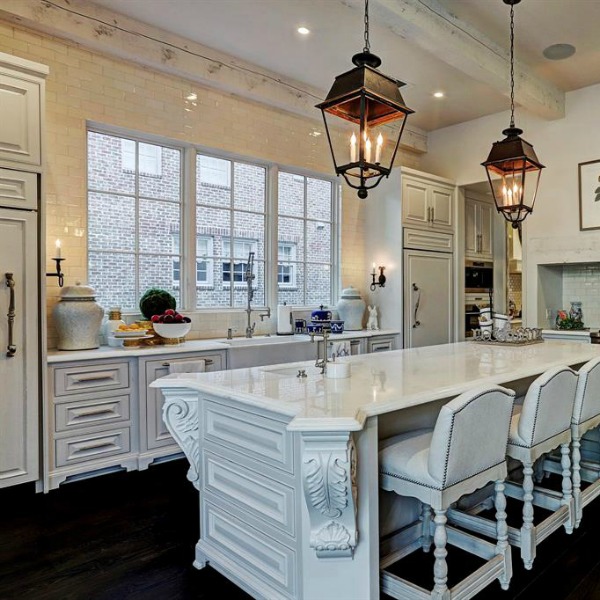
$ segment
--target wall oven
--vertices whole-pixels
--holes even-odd
[[[467,260],[465,263],[465,293],[472,293],[487,292],[493,288],[493,262]]]

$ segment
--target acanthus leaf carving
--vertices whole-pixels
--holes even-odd
[[[306,491],[312,505],[324,515],[331,518],[338,518],[348,504],[346,483],[348,476],[346,469],[340,465],[340,461],[329,453],[324,460],[321,453],[318,457],[313,457],[305,461],[305,483]]]

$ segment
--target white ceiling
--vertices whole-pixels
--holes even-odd
[[[232,55],[321,90],[324,96],[336,75],[352,67],[351,56],[363,48],[363,0],[94,0],[96,4]],[[406,103],[417,112],[409,119],[411,123],[427,131],[508,109],[507,91],[479,81],[457,68],[450,66],[440,57],[419,47],[391,30],[379,15],[376,4],[371,10],[371,50],[383,59],[381,71],[408,83],[403,92]],[[517,60],[539,76],[566,91],[600,82],[600,0],[523,0],[515,9],[515,52]],[[500,0],[437,0],[444,8],[477,32],[503,49],[507,49],[509,41],[509,7]],[[576,55],[564,61],[549,61],[542,56],[543,48],[556,43],[570,43],[577,47]],[[295,31],[302,24],[311,30],[310,36],[302,36]],[[443,100],[433,99],[432,92],[442,89],[447,95]]]

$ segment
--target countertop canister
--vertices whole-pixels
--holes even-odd
[[[54,322],[58,336],[57,349],[62,350],[77,350],[94,349],[99,347],[99,335],[104,311],[95,301],[95,293],[92,287],[82,285],[78,281],[75,286],[64,287],[61,292],[61,298],[54,308],[53,313]]]
[[[350,286],[342,291],[342,294],[337,305],[337,309],[340,319],[344,321],[344,330],[362,330],[363,318],[366,306],[365,301],[361,298],[360,294],[356,288]]]

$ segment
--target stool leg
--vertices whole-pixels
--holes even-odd
[[[572,437],[572,468],[573,492],[575,507],[575,528],[579,527],[582,517],[581,483],[580,463],[581,459],[581,455],[580,446],[581,446],[579,434],[578,433]]]
[[[439,600],[446,600],[450,598],[450,593],[447,584],[447,574],[448,570],[446,560],[447,552],[446,548],[447,538],[446,524],[447,520],[446,514],[446,510],[436,510],[434,520],[435,525],[434,538],[434,543],[435,547],[434,554],[435,558],[434,569],[434,587],[431,596],[432,599]]]
[[[500,480],[495,483],[495,501],[497,528],[497,539],[496,554],[504,556],[504,571],[499,577],[500,584],[503,590],[507,590],[512,576],[512,568],[511,553],[508,541],[508,533],[506,507],[506,498],[504,493],[505,485],[503,480]]]
[[[422,548],[424,552],[429,552],[431,545],[431,507],[423,502],[422,507],[421,519],[422,523],[422,534],[421,542]]]
[[[533,496],[534,484],[532,476],[533,474],[533,464],[531,461],[523,462],[523,483],[522,485],[524,493],[523,516],[523,523],[521,529],[521,556],[526,570],[531,570],[536,554],[535,531],[533,523],[534,512],[533,505]]]
[[[572,491],[571,474],[571,467],[569,443],[562,443],[561,448],[562,484],[563,499],[562,497],[562,504],[569,508],[569,517],[564,526],[567,534],[571,534],[573,530],[575,518],[574,517],[574,503]]]

